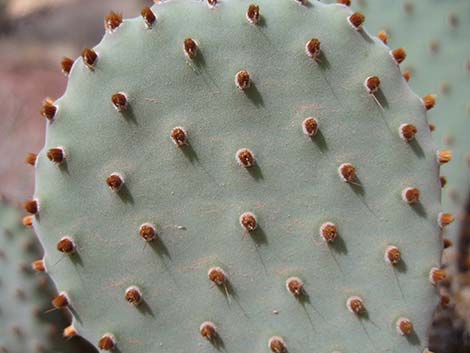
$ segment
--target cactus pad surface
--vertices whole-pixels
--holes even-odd
[[[438,297],[429,277],[431,268],[439,266],[441,243],[438,219],[441,211],[439,168],[422,100],[410,90],[388,48],[362,28],[363,18],[343,6],[321,4],[316,1],[172,1],[163,2],[143,11],[143,17],[122,21],[109,15],[108,30],[102,42],[74,62],[64,97],[45,104],[43,114],[47,119],[47,140],[36,161],[36,194],[26,208],[35,215],[34,226],[45,249],[46,265],[60,261],[51,274],[59,290],[68,294],[77,332],[102,349],[125,353],[172,352],[334,352],[416,352],[426,347],[426,329]]]

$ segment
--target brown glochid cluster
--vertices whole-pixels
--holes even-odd
[[[194,59],[197,55],[198,45],[196,41],[190,38],[186,38],[184,41],[184,51],[188,58],[190,59]]]
[[[116,343],[115,339],[113,335],[109,333],[103,335],[99,341],[98,344],[98,348],[102,350],[109,351],[113,350],[115,348],[116,344]]]
[[[357,30],[361,29],[363,24],[365,20],[365,17],[362,13],[358,12],[354,12],[348,19],[349,23]]]
[[[256,24],[259,22],[260,18],[260,10],[259,6],[252,4],[248,7],[247,11],[246,16],[249,22]]]
[[[186,131],[183,127],[176,127],[171,130],[170,135],[173,141],[179,148],[188,144],[188,135]]]
[[[320,57],[321,53],[321,44],[320,40],[316,38],[311,38],[306,44],[305,49],[308,56],[314,59],[316,59]]]
[[[48,98],[44,100],[40,111],[41,115],[46,118],[50,121],[53,120],[57,111],[57,107],[54,105],[54,101],[50,98]]]
[[[105,29],[112,32],[113,31],[118,27],[120,26],[123,21],[123,19],[122,14],[114,12],[115,11],[111,11],[106,15],[105,20]]]
[[[346,182],[353,182],[356,177],[356,169],[352,164],[348,163],[342,163],[338,169],[339,174],[342,180]]]
[[[250,74],[246,70],[242,70],[236,73],[235,80],[236,85],[240,90],[244,90],[249,88],[251,84]]]
[[[84,63],[89,69],[93,69],[96,61],[98,57],[97,53],[92,49],[88,48],[86,48],[82,51],[81,56],[82,58]]]
[[[370,76],[365,80],[364,84],[370,94],[374,94],[375,93],[379,90],[381,81],[380,81],[379,77],[375,76]]]
[[[238,164],[246,168],[252,167],[255,163],[255,159],[253,154],[249,149],[245,148],[238,150],[236,154],[236,157]]]
[[[257,227],[257,220],[255,215],[251,212],[246,212],[241,215],[239,220],[240,224],[244,230],[249,231],[247,232],[254,231]]]
[[[124,180],[122,176],[118,173],[112,173],[111,175],[107,177],[106,182],[109,187],[113,192],[117,192],[121,189],[124,184]]]
[[[56,247],[58,251],[63,253],[67,255],[70,255],[74,253],[76,248],[75,244],[72,238],[66,236],[62,238],[61,238],[57,244]]]
[[[411,124],[402,124],[401,126],[400,124],[399,134],[402,139],[408,142],[412,141],[414,139],[417,132],[417,129],[415,125]]]
[[[61,69],[62,71],[66,76],[69,75],[71,70],[74,63],[74,59],[73,61],[72,59],[67,57],[63,57],[61,61]]]
[[[128,105],[128,99],[127,94],[126,94],[122,92],[118,92],[114,94],[113,94],[111,98],[112,103],[115,108],[118,112],[122,112],[126,110]]]
[[[145,6],[141,11],[141,15],[148,29],[152,28],[153,25],[156,20],[156,17],[152,10],[147,6]]]
[[[31,214],[37,214],[39,210],[39,206],[37,201],[33,199],[34,200],[29,200],[24,203],[23,206],[26,212],[27,212]]]
[[[52,148],[47,151],[47,158],[52,162],[56,164],[60,164],[64,162],[65,160],[65,154],[63,148],[59,147],[55,147],[57,148]]]

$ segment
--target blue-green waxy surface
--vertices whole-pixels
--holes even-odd
[[[345,6],[331,6],[312,1],[302,6],[294,1],[257,1],[263,18],[257,26],[248,22],[245,15],[251,1],[223,1],[211,9],[205,2],[173,0],[152,7],[159,20],[149,31],[141,18],[126,20],[95,47],[99,57],[92,71],[79,58],[74,64],[65,95],[56,102],[59,109],[53,121],[48,123],[46,143],[37,160],[35,196],[41,208],[33,224],[45,249],[46,264],[53,264],[64,256],[55,246],[64,235],[74,238],[77,253],[62,259],[51,274],[59,290],[67,291],[75,314],[74,325],[81,335],[96,345],[104,333],[114,334],[117,350],[123,353],[244,352],[269,352],[268,339],[282,335],[290,352],[418,352],[426,346],[426,332],[433,306],[439,299],[428,278],[430,268],[438,266],[442,246],[437,221],[440,205],[439,168],[422,101],[410,89],[386,46],[363,30],[357,32],[346,20],[351,13]],[[306,294],[299,301],[285,289],[286,279],[295,276],[303,280]],[[214,286],[206,276],[210,267],[224,268],[229,280],[226,288]],[[338,226],[338,237],[330,246],[318,235],[321,224],[330,221]],[[215,345],[201,337],[198,326],[205,321],[215,322],[219,339]],[[358,319],[345,305],[350,296],[362,296],[368,313]],[[240,148],[249,148],[255,154],[256,166],[243,169],[234,158]],[[240,214],[253,211],[258,221],[258,229],[247,235],[238,222]],[[337,174],[341,163],[350,163],[358,169],[355,182],[346,184]],[[395,268],[383,259],[387,246],[396,245],[402,251],[403,261]],[[144,300],[137,308],[124,300],[125,289],[133,285],[140,287]],[[414,324],[415,334],[407,338],[398,334],[395,325],[399,317],[408,317]],[[417,205],[407,205],[400,197],[405,187],[419,187],[422,197]],[[317,62],[306,55],[305,44],[314,36],[321,41],[322,54]],[[179,125],[187,131],[189,146],[177,147],[170,138],[170,131]],[[319,133],[311,138],[302,133],[302,121],[311,115],[319,120]],[[138,235],[141,223],[155,223],[158,237],[148,244]],[[399,138],[399,126],[404,123],[414,124],[419,132],[410,144]],[[367,77],[378,75],[382,84],[375,100],[362,85]],[[48,161],[47,150],[59,146],[64,148],[67,160],[59,166]],[[121,173],[126,184],[119,192],[110,191],[105,181],[111,173]],[[239,70],[250,72],[252,87],[242,92],[233,81]],[[184,54],[183,41],[190,36],[199,44],[198,56],[192,61]],[[123,91],[128,97],[128,109],[120,113],[112,106],[111,95]]]

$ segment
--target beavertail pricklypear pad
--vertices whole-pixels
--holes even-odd
[[[426,347],[426,332],[433,307],[439,301],[434,284],[441,251],[440,229],[451,217],[441,211],[438,155],[426,119],[426,110],[432,107],[432,96],[423,101],[410,90],[390,49],[363,28],[364,16],[343,6],[322,4],[316,1],[193,1],[173,0],[144,9],[140,17],[124,21],[112,12],[106,19],[107,32],[101,44],[85,50],[72,66],[69,60],[64,67],[71,77],[63,98],[45,102],[43,112],[47,122],[47,140],[36,161],[36,192],[25,208],[34,215],[34,226],[46,250],[45,260],[52,277],[75,314],[73,330],[104,350],[115,350],[122,353],[175,352],[357,352],[416,352]]]

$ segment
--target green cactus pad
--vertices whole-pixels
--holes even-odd
[[[74,63],[65,95],[45,111],[48,121],[46,143],[37,160],[35,228],[45,248],[46,264],[60,263],[50,273],[59,290],[69,295],[76,331],[96,345],[123,353],[229,352],[288,352],[416,352],[426,347],[426,330],[438,295],[429,280],[430,269],[439,265],[441,242],[437,218],[441,211],[439,169],[423,103],[410,89],[386,46],[363,30],[356,30],[348,20],[352,12],[345,7],[312,2],[258,0],[260,15],[256,24],[256,10],[246,15],[251,1],[221,1],[213,7],[202,1],[173,0],[152,7],[157,18],[149,29],[142,17],[125,21],[106,34],[102,42]],[[408,318],[414,324],[414,333],[403,337],[396,329],[400,318]],[[418,129],[414,140],[407,142],[400,137],[400,126],[411,123]],[[420,202],[408,205],[401,197],[406,188],[419,188]],[[401,260],[394,266],[383,257],[391,245],[401,250]],[[406,320],[402,321],[405,332],[410,328]]]
[[[51,308],[51,300],[54,295],[50,282],[44,274],[34,274],[30,264],[42,255],[31,231],[26,231],[20,221],[20,211],[0,197],[0,296],[1,300],[0,307],[0,353],[55,353],[94,352],[95,350],[86,343],[81,340],[74,339],[67,342],[62,337],[61,331],[66,324],[67,318],[59,311],[51,312],[47,310]]]

